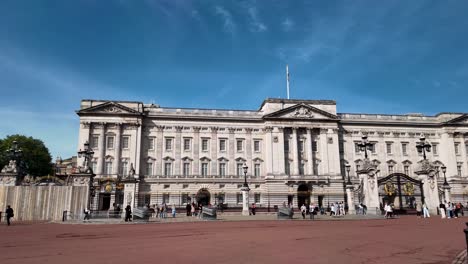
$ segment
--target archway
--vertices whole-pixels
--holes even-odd
[[[297,205],[299,209],[304,203],[307,207],[309,205],[310,201],[310,191],[308,185],[304,183],[303,183],[299,185],[297,191],[297,200],[298,204]]]
[[[197,193],[196,198],[197,203],[202,205],[204,206],[208,206],[206,205],[210,204],[210,200],[211,196],[209,190],[205,188],[201,188]]]

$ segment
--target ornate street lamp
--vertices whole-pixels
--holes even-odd
[[[418,142],[416,146],[418,153],[422,153],[423,155],[423,159],[426,160],[426,152],[430,152],[431,148],[431,146],[426,140],[424,135],[423,134],[420,138],[420,142]]]
[[[244,177],[244,182],[243,187],[249,188],[247,187],[249,187],[247,183],[246,176],[248,171],[248,167],[246,163],[244,163],[242,169],[243,167]]]
[[[93,171],[89,164],[94,154],[94,151],[89,147],[89,143],[87,140],[84,144],[84,150],[81,150],[81,148],[78,152],[78,157],[81,158],[83,157],[84,159],[83,165],[83,169],[81,172],[89,173],[93,174]]]
[[[365,155],[365,159],[369,158],[368,157],[367,150],[371,150],[371,147],[374,145],[368,141],[368,139],[367,135],[363,135],[362,137],[362,141],[357,144],[361,151],[364,151]]]
[[[10,159],[15,161],[16,162],[17,182],[16,184],[20,184],[21,180],[22,182],[23,172],[24,174],[22,158],[23,156],[23,150],[18,147],[18,143],[17,141],[13,141],[13,144],[11,148],[7,150],[6,149],[7,154],[10,158]]]
[[[443,185],[444,187],[448,187],[449,185],[446,178],[446,168],[447,170],[446,166],[442,166],[441,168],[444,175],[444,181]]]
[[[352,185],[352,182],[350,180],[350,171],[351,167],[348,163],[346,166],[345,164],[348,179],[347,184],[348,185]]]

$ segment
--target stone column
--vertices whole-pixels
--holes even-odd
[[[106,142],[105,132],[106,124],[104,123],[100,123],[101,131],[100,129],[99,142],[99,161],[97,170],[98,172],[96,173],[101,175],[104,174],[105,158],[105,140]]]
[[[346,187],[347,200],[348,208],[348,214],[355,214],[354,196],[354,186],[351,184],[347,184]]]
[[[245,131],[246,131],[245,148],[246,158],[248,166],[252,169],[250,170],[253,171],[254,167],[254,163],[252,159],[253,158],[252,153],[253,152],[252,145],[252,128],[246,128]],[[251,174],[253,178],[254,173],[251,173]]]
[[[276,137],[274,136],[278,137],[275,139],[274,137],[273,142],[274,146],[276,146],[275,151],[276,160],[275,164],[276,168],[275,172],[279,175],[285,175],[285,159],[284,138],[284,128],[282,127],[277,127],[277,133],[273,136]]]
[[[320,156],[321,160],[320,169],[321,175],[329,175],[330,170],[329,169],[329,163],[328,159],[329,155],[328,150],[327,135],[328,129],[324,128],[320,128],[319,142],[320,146]]]
[[[175,129],[176,129],[175,146],[175,153],[174,170],[174,174],[172,175],[181,175],[180,171],[181,167],[181,144],[182,146],[181,139],[181,135],[183,128],[182,126],[176,126]]]
[[[218,146],[217,141],[218,143],[218,137],[217,133],[218,131],[218,127],[211,127],[211,170],[209,170],[208,174],[211,175],[216,175],[217,173],[217,160]]]
[[[228,128],[229,133],[228,146],[228,155],[227,159],[229,159],[226,175],[236,175],[236,169],[235,154],[237,151],[237,146],[235,136],[235,132],[236,128],[229,127],[231,128]]]
[[[305,145],[306,149],[307,158],[308,162],[307,165],[307,170],[308,170],[307,174],[311,175],[315,174],[313,172],[313,161],[312,142],[312,128],[307,128],[307,141]]]
[[[156,138],[156,144],[155,148],[156,156],[156,170],[155,174],[158,175],[162,175],[163,173],[163,160],[162,162],[163,156],[163,151],[164,137],[163,133],[164,129],[164,126],[156,126],[157,131]]]
[[[359,175],[360,179],[363,183],[363,189],[364,199],[363,203],[367,206],[367,214],[375,215],[380,213],[380,206],[378,192],[378,185],[377,178],[374,171],[368,171],[370,172],[366,172]]]
[[[266,168],[265,175],[273,175],[274,172],[273,167],[274,160],[273,157],[274,152],[273,147],[272,128],[273,127],[265,127],[263,130],[265,137],[265,149],[264,154],[265,152],[265,158]]]
[[[115,147],[115,157],[113,166],[113,170],[114,174],[118,175],[119,173],[120,166],[121,150],[121,124],[117,123],[119,124],[116,124],[116,131],[115,140],[116,138]],[[111,195],[112,198],[115,195]],[[112,206],[112,202],[111,200],[111,204]]]
[[[444,194],[444,200],[447,202],[451,201],[451,187],[449,185],[445,185],[443,186]]]
[[[134,208],[137,201],[135,201],[136,197],[136,186],[137,182],[134,180],[129,180],[124,183],[124,201],[122,211],[123,211],[122,216],[123,218],[125,215],[125,207],[128,205],[130,205],[133,211]]]
[[[297,133],[297,129],[298,128],[294,127],[292,129],[292,146],[293,158],[291,174],[295,176],[299,175],[299,165],[298,148]]]
[[[201,127],[193,127],[194,134],[193,151],[193,166],[192,171],[194,175],[199,175],[200,165],[199,166],[200,152],[200,133]]]
[[[249,215],[249,194],[250,188],[247,186],[245,186],[241,188],[243,199],[243,204],[242,202],[243,207],[242,211],[242,215],[247,216]]]
[[[136,175],[134,175],[138,178],[141,172],[141,157],[142,143],[141,145],[142,139],[141,141],[142,135],[142,127],[141,122],[139,122],[135,124],[136,128],[136,133],[135,152],[136,150],[135,165]]]

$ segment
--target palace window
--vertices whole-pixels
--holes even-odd
[[[184,151],[190,151],[191,147],[191,142],[190,138],[184,138]]]
[[[237,198],[236,201],[237,199],[237,204],[241,204],[242,202],[242,193],[237,193],[236,198]]]
[[[129,136],[123,136],[122,139],[122,149],[129,149]]]
[[[462,163],[458,163],[457,166],[457,174],[460,178],[462,175]]]
[[[208,151],[208,139],[202,139],[202,151]]]
[[[260,177],[261,173],[260,169],[260,167],[261,169],[260,164],[255,164],[254,167],[254,176],[256,177]]]
[[[106,161],[105,164],[105,174],[108,175],[112,174],[112,162],[110,161]]]
[[[220,184],[219,187],[221,189],[225,187],[225,184]]]
[[[181,200],[182,204],[187,204],[189,199],[188,200],[189,195],[185,193],[183,195],[182,193]]]
[[[182,188],[185,189],[189,187],[189,185],[187,184],[183,184]]]
[[[369,151],[372,153],[376,153],[376,148],[377,142],[371,142],[371,145],[369,147]]]
[[[289,145],[290,147],[289,140],[290,139],[286,139],[284,142],[284,148],[285,152],[289,152],[290,148]]]
[[[106,145],[107,149],[113,149],[114,147],[114,137],[112,136],[108,136],[107,139],[107,143]]]
[[[162,202],[163,203],[167,204],[169,203],[170,195],[166,193],[164,195],[163,193]]]
[[[188,162],[184,162],[183,165],[183,176],[189,176],[190,174],[190,163]]]
[[[218,201],[216,202],[220,203],[224,203],[225,199],[225,194],[223,193],[219,193],[218,196]]]
[[[387,154],[392,154],[392,143],[388,142],[386,144],[386,148]]]
[[[460,144],[459,143],[455,143],[454,146],[455,150],[455,154],[458,155],[460,155]]]
[[[98,162],[95,161],[91,162],[91,166],[93,173],[96,173],[97,169],[97,163]]]
[[[286,175],[290,175],[290,164],[289,160],[286,160],[285,163],[285,173]]]
[[[355,153],[358,154],[362,151],[361,150],[358,144],[360,143],[356,142],[355,141],[354,147],[355,145]]]
[[[99,137],[100,136],[94,135],[91,138],[91,140],[90,145],[91,149],[98,149]]]
[[[404,173],[407,175],[409,175],[409,165],[405,165],[404,168]]]
[[[314,152],[318,152],[317,141],[312,141],[312,151]]]
[[[121,164],[120,173],[121,175],[126,176],[128,175],[128,162],[124,161]]]
[[[394,172],[394,166],[392,165],[388,165],[388,173],[391,174]]]
[[[432,151],[434,155],[438,155],[438,144],[433,143],[432,146]]]
[[[219,163],[219,175],[222,176],[226,176],[226,163]]]
[[[153,175],[153,164],[152,162],[148,162],[147,165],[146,175]]]
[[[168,162],[164,163],[164,175],[166,176],[170,176],[172,172],[172,163]]]
[[[219,151],[226,151],[226,139],[220,139],[219,142]]]
[[[154,150],[154,138],[149,138],[148,141],[148,150]]]
[[[236,148],[238,152],[244,151],[243,150],[243,140],[238,139],[236,142]]]
[[[404,156],[408,155],[407,151],[407,147],[408,143],[402,143],[402,155],[406,155]]]
[[[313,171],[314,175],[319,175],[319,169],[318,171],[319,167],[318,164],[314,164],[313,167],[314,173]]]
[[[260,152],[260,141],[258,140],[254,140],[254,152]]]
[[[237,163],[236,166],[237,166],[236,168],[237,176],[242,176],[243,174],[243,163]]]
[[[299,175],[304,175],[304,162],[300,162],[299,167]]]
[[[207,176],[208,174],[208,163],[204,162],[205,163],[201,163],[201,175],[203,176]]]
[[[165,141],[165,147],[166,151],[172,151],[172,138],[166,138]]]
[[[255,204],[260,203],[261,194],[259,193],[255,193],[254,196],[254,202],[257,203]]]

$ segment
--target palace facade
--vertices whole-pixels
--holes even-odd
[[[90,164],[95,175],[94,184],[97,192],[92,201],[92,210],[108,210],[113,203],[124,204],[123,179],[133,178],[137,181],[133,199],[128,200],[135,206],[166,203],[182,206],[191,201],[215,204],[223,204],[228,207],[241,207],[242,197],[240,189],[244,181],[243,165],[248,165],[246,177],[250,188],[250,203],[256,202],[257,207],[272,207],[287,203],[297,207],[304,203],[314,203],[324,207],[335,202],[346,201],[346,183],[348,179],[346,165],[350,165],[349,178],[354,187],[353,193],[356,203],[360,202],[362,193],[362,183],[357,172],[362,168],[367,151],[368,158],[376,168],[380,202],[390,199],[403,207],[413,207],[415,200],[421,200],[423,195],[418,184],[417,166],[424,158],[416,147],[422,135],[431,146],[431,151],[426,153],[427,158],[436,169],[440,199],[444,200],[443,191],[444,175],[440,168],[446,167],[445,175],[450,188],[451,201],[466,201],[468,193],[468,113],[442,113],[432,116],[417,114],[398,115],[337,113],[337,102],[330,100],[265,99],[258,110],[199,109],[163,107],[157,105],[124,101],[83,100],[77,113],[80,118],[79,149],[88,141],[94,153]],[[404,185],[396,177],[390,194],[386,182],[392,174],[405,177],[409,185]],[[370,146],[364,151],[359,145],[363,135],[367,135]],[[82,157],[77,164],[84,163]]]

